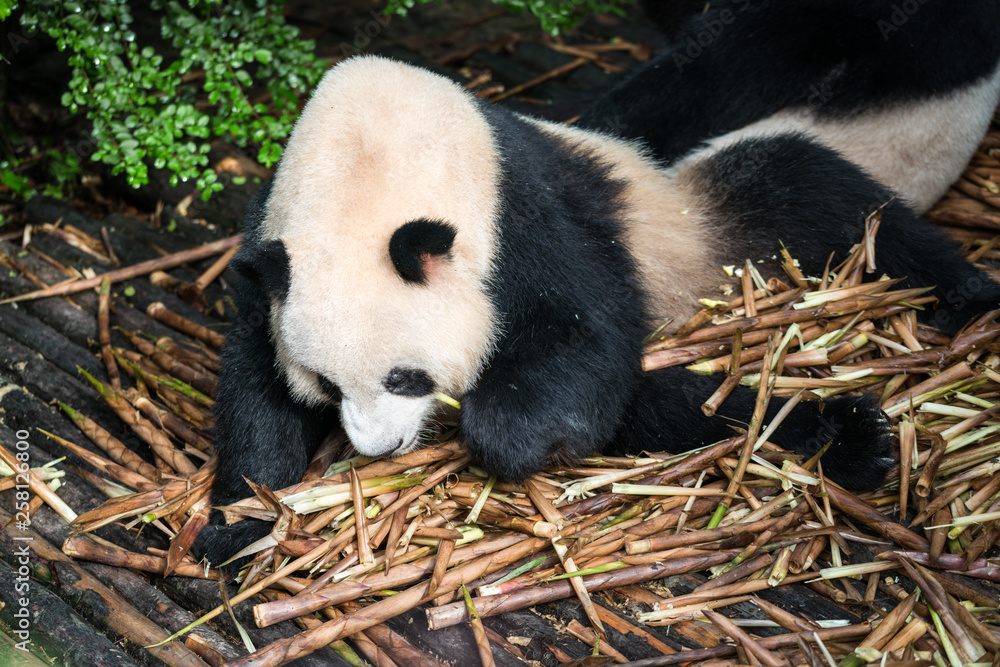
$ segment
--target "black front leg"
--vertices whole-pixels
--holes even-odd
[[[335,424],[336,414],[333,408],[312,408],[297,401],[291,395],[284,377],[277,366],[268,326],[268,297],[255,286],[246,285],[242,291],[239,314],[227,336],[215,409],[217,421],[214,445],[218,462],[212,493],[212,506],[227,505],[252,495],[243,477],[277,491],[300,481],[318,444]],[[195,554],[206,557],[212,564],[219,564],[270,531],[271,523],[254,520],[244,520],[231,526],[224,525],[221,513],[213,511],[211,523],[202,530],[194,546]]]
[[[633,339],[629,340],[612,317],[591,317],[587,327],[582,324],[545,326],[541,314],[531,318],[538,325],[524,328],[526,334],[504,342],[477,388],[463,397],[460,421],[462,434],[472,453],[489,473],[507,479],[520,481],[551,463],[566,463],[599,450],[611,438],[638,380],[639,370],[639,350]]]

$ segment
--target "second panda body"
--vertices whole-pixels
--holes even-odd
[[[671,160],[664,145],[530,119],[480,102],[448,79],[390,60],[368,57],[348,60],[329,72],[302,114],[274,181],[260,196],[248,217],[246,241],[235,262],[247,279],[238,292],[239,317],[228,335],[217,406],[217,471],[212,504],[225,505],[249,494],[242,477],[277,489],[299,481],[316,443],[340,420],[357,451],[373,457],[417,448],[439,391],[461,398],[460,433],[483,468],[503,478],[522,479],[554,460],[567,460],[598,451],[682,450],[729,436],[731,423],[747,421],[754,405],[751,392],[735,392],[713,420],[698,409],[719,383],[678,368],[642,373],[642,340],[663,319],[681,323],[699,308],[698,298],[718,297],[723,265],[753,259],[765,273],[775,273],[779,239],[810,271],[819,271],[831,253],[842,258],[861,237],[866,216],[884,205],[877,249],[878,270],[920,286],[936,285],[943,303],[935,323],[950,331],[1000,303],[1000,288],[962,259],[957,248],[913,211],[931,190],[943,192],[954,174],[895,180],[900,159],[853,164],[822,129],[765,127],[767,121],[705,137]],[[891,463],[888,425],[873,399],[854,397],[798,405],[771,440],[808,456],[832,438],[823,466],[834,479],[858,488],[878,484]],[[198,550],[217,563],[269,530],[265,523],[245,521],[230,527],[212,524],[199,537]],[[988,118],[998,94],[994,69],[934,94],[907,98],[911,110],[970,92],[976,118]],[[974,284],[978,289],[959,304],[947,301],[950,290]],[[872,135],[871,146],[893,151],[898,135]],[[974,146],[959,141],[950,162],[964,164]],[[886,112],[885,100],[873,99],[868,112]]]

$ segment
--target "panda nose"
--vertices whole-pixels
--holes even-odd
[[[430,394],[434,389],[434,382],[425,371],[418,369],[409,369],[397,367],[391,370],[383,381],[383,386],[392,394],[409,397],[421,397]]]

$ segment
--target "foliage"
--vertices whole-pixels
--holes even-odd
[[[285,23],[282,12],[284,0],[150,0],[150,7],[159,23],[159,36],[137,31],[129,0],[0,0],[0,22],[9,17],[13,8],[22,9],[21,22],[26,28],[39,29],[54,39],[59,49],[68,51],[72,76],[61,102],[74,113],[83,112],[92,123],[93,159],[111,166],[113,174],[124,173],[133,188],[149,182],[148,165],[170,170],[172,183],[194,179],[204,198],[223,187],[208,162],[210,143],[215,137],[255,151],[260,162],[269,168],[282,154],[282,143],[291,131],[300,100],[321,77],[326,64],[314,57],[314,42],[298,38],[298,29]],[[618,12],[627,0],[494,0],[498,5],[513,11],[534,13],[547,31],[559,32],[593,12]],[[82,172],[78,154],[56,151],[46,158],[48,173],[44,192],[57,195]],[[30,180],[18,175],[18,164],[0,163],[0,183],[23,200],[37,192]],[[390,0],[386,11],[400,13],[433,0]]]
[[[160,42],[141,44],[133,25],[133,16],[127,0],[23,0],[22,24],[36,26],[55,39],[60,50],[68,50],[72,77],[61,102],[73,112],[84,111],[92,124],[96,150],[91,158],[112,166],[113,173],[124,173],[135,188],[148,182],[147,161],[172,173],[172,183],[194,179],[205,198],[223,187],[207,164],[211,139],[219,137],[242,147],[256,147],[259,162],[269,167],[282,155],[282,140],[289,136],[301,96],[320,79],[325,65],[313,56],[314,42],[299,39],[297,28],[284,23],[281,0],[152,0],[151,8],[160,13]],[[64,160],[62,167],[74,167]]]
[[[621,13],[623,5],[631,0],[492,0],[497,4],[512,12],[530,12],[537,17],[543,29],[554,34],[574,26],[587,16],[596,13]],[[430,2],[437,2],[441,0],[389,0],[386,12],[404,14],[418,4],[426,4]]]
[[[8,188],[17,195],[25,199],[28,199],[36,193],[29,180],[18,174],[11,168],[5,164],[0,165],[0,183]]]

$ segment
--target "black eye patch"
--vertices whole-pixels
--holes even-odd
[[[389,253],[394,266],[401,277],[408,282],[425,283],[427,278],[424,268],[424,259],[431,257],[447,257],[453,244],[457,231],[447,223],[422,219],[406,223],[397,229],[390,240]]]
[[[434,389],[434,383],[428,374],[422,370],[412,369],[394,368],[384,379],[383,384],[388,391],[397,395],[411,397],[419,397],[429,395]]]
[[[329,398],[333,400],[340,400],[342,397],[342,393],[338,386],[324,375],[318,374],[318,380],[320,387]]]

